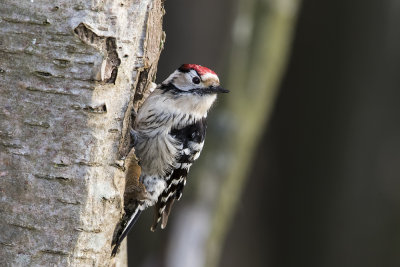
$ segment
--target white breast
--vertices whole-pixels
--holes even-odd
[[[136,153],[140,160],[141,167],[143,172],[148,175],[158,175],[163,176],[172,169],[170,168],[175,165],[179,149],[182,149],[182,145],[169,134],[172,128],[182,128],[195,122],[207,116],[207,112],[212,105],[216,98],[216,95],[202,95],[204,96],[189,94],[177,96],[158,89],[156,89],[146,100],[138,112],[134,127],[138,134],[139,139],[136,147]]]

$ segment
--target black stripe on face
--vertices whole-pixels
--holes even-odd
[[[173,81],[169,82],[171,83],[165,84],[161,84],[161,86],[159,88],[164,91],[163,94],[169,92],[173,94],[173,95],[186,94],[190,93],[190,92],[182,90],[178,88],[172,83]]]
[[[189,92],[194,93],[192,94],[203,95],[215,94],[224,93],[229,93],[229,90],[225,89],[220,86],[209,86],[211,87],[194,88],[188,91]]]

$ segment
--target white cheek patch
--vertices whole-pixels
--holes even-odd
[[[208,87],[209,86],[218,86],[219,84],[219,79],[217,75],[212,73],[206,73],[201,76],[204,86]]]
[[[186,91],[192,89],[197,86],[197,85],[193,83],[192,79],[195,77],[197,77],[197,73],[193,70],[190,71],[186,73],[177,72],[173,79],[173,83],[178,89]]]

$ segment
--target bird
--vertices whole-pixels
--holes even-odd
[[[136,117],[131,130],[131,134],[134,140],[134,147],[141,169],[139,181],[144,185],[145,191],[143,199],[137,201],[132,212],[125,214],[125,223],[116,240],[112,255],[116,254],[119,246],[137,220],[142,211],[152,206],[156,207],[154,221],[150,229],[154,232],[160,223],[163,230],[166,226],[171,209],[175,201],[180,199],[187,180],[188,173],[193,162],[198,159],[203,148],[207,126],[206,121],[208,112],[217,98],[217,94],[230,92],[221,86],[217,74],[209,68],[195,64],[183,64],[152,91],[137,112]]]

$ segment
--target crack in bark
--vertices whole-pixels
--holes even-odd
[[[17,5],[11,4],[10,3],[6,5],[6,4],[1,3],[2,16],[2,20],[3,20],[10,23],[21,24],[27,24],[47,26],[51,25],[50,21],[47,16],[41,15],[39,15],[31,10],[24,9]]]
[[[49,254],[64,255],[62,256],[69,255],[70,255],[70,253],[63,251],[59,250],[43,249],[45,250],[40,250],[40,252]]]
[[[68,183],[72,182],[72,179],[67,177],[62,176],[46,175],[38,174],[34,174],[35,177],[39,179],[42,179],[52,181],[57,181],[61,183]]]
[[[23,147],[23,146],[16,144],[4,142],[0,142],[0,146],[6,147],[7,148],[22,149]]]
[[[0,245],[6,246],[13,247],[16,245],[14,244],[2,241],[0,241]]]
[[[92,113],[100,114],[105,113],[107,112],[107,108],[106,104],[103,104],[95,106],[85,105],[86,106],[81,106],[77,104],[73,104],[72,106],[71,104],[71,108],[75,110],[82,110],[87,112]]]
[[[82,232],[94,233],[98,233],[102,232],[100,228],[98,228],[90,229],[86,228],[79,227],[74,229],[77,231]]]
[[[48,72],[36,71],[32,73],[36,75],[36,76],[43,77],[49,77],[53,76],[52,74]]]
[[[7,223],[10,225],[26,229],[31,230],[38,231],[39,229],[31,225],[22,224],[12,223]]]
[[[136,86],[136,91],[134,99],[134,103],[137,103],[137,105],[135,105],[136,111],[137,109],[144,97],[144,93],[146,88],[146,86],[148,83],[148,77],[149,73],[148,69],[143,69],[143,70],[139,72],[138,78],[138,82]]]
[[[99,36],[91,30],[84,24],[80,23],[74,30],[77,35],[83,42],[92,46],[103,52],[106,55],[104,60],[103,58],[103,63],[101,71],[101,80],[107,83],[111,83],[115,84],[115,81],[117,77],[118,68],[121,63],[120,59],[117,52],[116,38],[110,37]]]
[[[80,205],[83,204],[79,201],[72,202],[70,201],[59,198],[56,199],[56,200],[61,203],[65,204],[76,205]]]
[[[54,165],[53,166],[57,168],[62,168],[70,166],[69,165],[69,164],[54,162],[53,163]]]
[[[106,104],[101,104],[103,105],[95,106],[86,106],[82,109],[85,111],[92,113],[106,113],[107,111],[107,109]]]
[[[26,90],[35,92],[39,92],[51,94],[62,95],[79,96],[77,94],[69,93],[64,91],[60,91],[48,90],[43,89],[30,86],[26,87]]]
[[[66,59],[63,59],[55,58],[53,61],[54,64],[60,67],[63,67],[64,68],[69,66],[70,65],[70,61]]]
[[[95,162],[79,161],[74,164],[85,166],[93,167],[97,167],[104,166],[101,163]]]
[[[25,121],[24,124],[31,126],[37,127],[41,127],[46,128],[46,129],[50,127],[50,124],[46,122],[37,122],[29,121]]]

